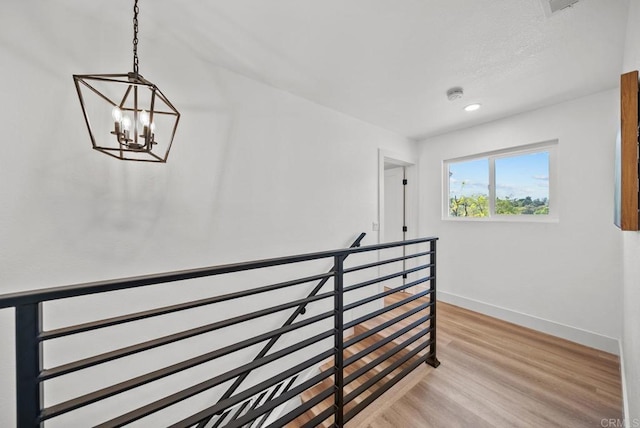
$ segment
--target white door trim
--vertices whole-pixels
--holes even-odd
[[[405,167],[405,175],[409,183],[405,193],[405,204],[406,214],[405,219],[408,230],[405,239],[418,238],[418,183],[417,160],[412,156],[400,154],[381,149],[379,149],[378,181],[378,243],[385,243],[385,215],[384,211],[385,203],[385,164],[395,165]],[[378,291],[382,293],[384,285],[379,283]],[[383,267],[381,265],[378,269],[379,276],[381,276]],[[378,261],[384,257],[378,251]],[[415,274],[409,276],[409,282]],[[406,267],[411,268],[410,263]]]
[[[405,203],[407,212],[407,226],[409,226],[407,237],[408,239],[417,237],[417,176],[416,159],[412,157],[381,149],[379,149],[378,164],[378,243],[384,243],[384,182],[385,176],[384,172],[385,164],[391,164],[406,167],[407,178],[410,184],[408,190]]]

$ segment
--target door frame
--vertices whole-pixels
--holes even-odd
[[[417,238],[418,220],[417,180],[418,178],[416,160],[413,156],[388,151],[383,149],[379,149],[378,164],[378,243],[383,243],[385,235],[384,226],[385,215],[384,210],[385,194],[384,196],[385,164],[390,164],[405,168],[408,185],[405,195],[406,225],[408,228],[406,239]]]
[[[405,192],[405,217],[406,225],[408,229],[404,239],[418,238],[418,171],[416,158],[410,155],[406,155],[385,150],[379,148],[378,171],[378,176],[379,180],[378,187],[378,243],[383,243],[385,238],[384,222],[385,218],[384,208],[385,206],[385,164],[389,164],[401,167],[405,167],[405,176],[408,181],[407,188]],[[406,266],[408,268],[413,267],[414,260],[409,260]],[[378,288],[378,292],[382,292],[384,287],[383,283],[379,283]],[[416,274],[409,275],[405,282],[413,280]],[[381,277],[383,266],[378,266],[378,276]],[[378,262],[383,259],[381,251],[378,251]],[[411,287],[411,289],[406,291],[413,293],[415,287]]]

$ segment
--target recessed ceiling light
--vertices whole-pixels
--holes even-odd
[[[481,106],[481,104],[477,103],[468,105],[464,108],[465,111],[470,112],[478,110]]]

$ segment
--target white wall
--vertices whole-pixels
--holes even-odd
[[[608,351],[617,353],[621,324],[621,264],[620,235],[613,225],[613,161],[617,122],[617,97],[615,91],[605,91],[591,96],[425,140],[419,146],[421,198],[421,235],[439,235],[439,295],[441,299]],[[558,139],[560,221],[556,223],[442,221],[442,161],[453,158],[554,139]]]
[[[378,148],[415,157],[415,146],[403,138],[200,60],[194,48],[167,34],[145,39],[141,47],[141,73],[156,83],[183,114],[168,165],[124,163],[92,151],[70,75],[77,73],[129,71],[130,30],[128,13],[105,9],[104,21],[47,1],[27,2],[12,1],[4,4],[0,20],[0,122],[3,128],[0,167],[0,293],[277,256],[346,246],[361,231],[369,232],[364,244],[376,243],[370,226],[378,217]],[[12,334],[12,311],[0,310],[0,426],[14,426]],[[122,18],[122,29],[107,20],[115,14]],[[179,291],[167,291],[168,301],[178,297]],[[106,311],[118,309],[107,302],[102,304]]]
[[[640,232],[623,232],[624,272],[623,310],[624,315],[623,322],[622,349],[624,363],[623,372],[627,398],[627,411],[626,418],[631,427],[640,425],[640,276]],[[631,0],[628,20],[626,46],[622,73],[640,69],[640,28],[638,24],[640,20],[640,0]]]

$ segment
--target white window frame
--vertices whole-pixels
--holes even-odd
[[[558,140],[552,140],[543,142],[514,147],[444,160],[442,165],[443,192],[442,197],[442,219],[447,221],[514,222],[537,222],[546,223],[559,221],[558,180],[558,167],[557,154]],[[540,152],[549,152],[549,214],[543,215],[519,215],[495,214],[495,159],[530,154]],[[489,183],[488,187],[489,213],[488,217],[457,217],[449,215],[450,191],[449,164],[476,160],[487,159],[489,164]]]

